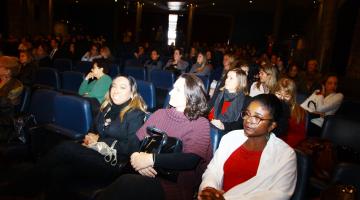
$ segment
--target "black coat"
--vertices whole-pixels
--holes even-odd
[[[136,135],[137,130],[142,126],[144,122],[145,114],[143,111],[136,109],[129,111],[124,115],[122,122],[120,118],[119,114],[116,119],[108,126],[104,128],[105,119],[104,118],[104,112],[100,112],[97,118],[96,126],[98,134],[100,135],[99,141],[106,142],[110,147],[114,141],[117,140],[117,144],[115,146],[118,156],[118,160],[124,158],[128,158],[129,154],[133,152],[138,150],[139,146],[139,141]]]

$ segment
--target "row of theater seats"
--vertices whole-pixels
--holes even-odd
[[[143,66],[132,59],[130,59],[126,61],[124,65],[123,65],[121,61],[111,64],[109,71],[109,76],[114,77],[119,74],[122,74],[131,75],[135,78],[139,80],[145,80],[150,81],[154,79],[150,76],[148,76],[148,71]],[[54,60],[54,62],[52,67],[60,72],[69,71],[77,71],[85,74],[89,72],[92,66],[92,62],[81,61],[77,62],[74,66],[73,63],[70,59],[64,58],[59,58]],[[201,77],[205,82],[205,86],[208,90],[208,83],[206,83],[206,79],[205,77]],[[214,73],[218,73],[215,71],[214,69]],[[214,78],[210,78],[208,79],[212,79]],[[211,81],[213,80],[208,80]]]

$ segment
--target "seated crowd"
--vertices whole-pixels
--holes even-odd
[[[237,47],[232,52],[228,46],[216,45],[212,47],[191,47],[188,54],[180,48],[165,50],[146,48],[140,45],[135,52],[128,52],[124,59],[137,66],[146,68],[149,75],[152,70],[168,70],[176,73],[177,79],[169,93],[170,98],[168,108],[159,109],[152,113],[148,113],[146,104],[138,92],[137,83],[133,77],[119,75],[113,78],[108,75],[110,66],[117,60],[103,38],[91,40],[80,37],[76,37],[64,39],[56,37],[47,40],[39,38],[33,43],[26,39],[18,45],[19,58],[8,56],[0,56],[0,138],[4,142],[11,132],[12,118],[16,114],[16,106],[20,103],[23,87],[33,85],[37,69],[41,67],[51,67],[56,58],[69,58],[75,63],[81,61],[92,62],[92,68],[85,76],[78,90],[78,95],[90,100],[93,111],[93,128],[84,136],[83,141],[64,141],[55,146],[37,161],[35,165],[21,176],[2,185],[0,196],[11,196],[44,193],[46,199],[59,199],[70,198],[71,190],[68,183],[83,179],[89,182],[102,183],[102,187],[92,191],[92,199],[200,199],[291,199],[296,186],[297,172],[296,155],[294,149],[298,143],[306,138],[309,131],[318,134],[326,115],[334,115],[339,108],[344,98],[342,94],[337,92],[338,77],[334,74],[329,74],[323,77],[318,70],[317,61],[313,59],[308,60],[305,70],[289,58],[287,64],[276,54],[259,54],[251,47]],[[182,143],[182,152],[157,154],[138,152],[141,142],[148,136],[147,127],[154,127],[166,132],[168,136],[180,139]],[[219,130],[224,135],[216,152],[211,150],[210,128]],[[159,169],[178,171],[176,181],[167,180],[161,176]],[[111,155],[116,159],[106,160],[99,149],[99,144],[115,150]],[[201,76],[209,77],[211,87],[206,91]],[[307,116],[313,116],[312,122],[311,130],[306,130]],[[299,102],[298,94],[308,97]],[[18,190],[26,185],[27,190]]]

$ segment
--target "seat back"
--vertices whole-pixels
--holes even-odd
[[[210,81],[210,77],[209,76],[205,76],[197,75],[203,82],[205,90],[207,93],[209,91]]]
[[[109,69],[109,73],[108,73],[111,78],[113,78],[117,77],[120,73],[120,68],[118,64],[111,64]]]
[[[80,63],[79,61],[75,67],[75,71],[81,72],[85,74],[89,73],[92,67],[92,62],[84,61],[80,61]]]
[[[333,115],[331,116],[326,116],[322,129],[322,132],[321,137],[330,140],[333,144],[340,145],[345,145],[350,147],[359,152],[360,152],[360,124],[359,120],[353,119],[348,118],[350,117]]]
[[[145,80],[147,79],[146,68],[142,67],[135,67],[125,66],[124,70],[124,74],[126,74],[126,75],[134,77],[137,80]]]
[[[146,103],[148,107],[149,110],[151,110],[155,109],[156,105],[156,95],[155,88],[153,84],[153,83],[140,80],[137,80],[138,91]]]
[[[21,100],[20,104],[16,106],[16,111],[17,113],[21,113],[26,112],[29,106],[30,102],[31,95],[31,91],[30,87],[26,86],[24,86],[21,96]]]
[[[169,105],[170,97],[169,93],[168,93],[165,98],[163,104],[163,108],[167,108]]]
[[[224,135],[222,131],[213,126],[211,126],[210,131],[211,146],[212,148],[213,154],[214,154],[218,147],[221,139],[223,135]]]
[[[358,113],[360,112],[360,101],[350,100],[349,100],[345,98],[340,107],[336,113],[336,115],[344,115],[344,116],[356,118]]]
[[[62,82],[61,87],[62,90],[71,92],[76,93],[78,93],[79,88],[81,84],[85,77],[83,73],[79,72],[71,71],[66,71],[61,74],[62,75],[61,78]]]
[[[298,150],[295,150],[296,154],[297,162],[297,178],[295,190],[291,198],[291,200],[301,200],[305,199],[307,185],[310,173],[310,161],[308,156],[304,153]]]
[[[173,72],[164,70],[155,69],[151,71],[151,80],[155,87],[156,88],[158,88],[166,90],[170,90],[173,86],[174,83],[176,79],[175,75]]]
[[[42,85],[46,86],[50,88],[56,89],[56,90],[60,88],[60,79],[57,70],[52,68],[47,68],[43,67],[45,68],[39,68],[36,70],[36,74],[35,78],[34,85]]]
[[[53,64],[53,68],[57,69],[60,72],[67,71],[71,71],[72,69],[72,60],[67,58],[58,58],[54,60]]]
[[[29,114],[30,113],[34,115],[37,122],[37,123],[42,124],[49,123],[53,122],[55,118],[54,115],[54,100],[57,95],[60,95],[60,93],[52,90],[44,89],[38,89],[33,92],[31,99],[29,110]]]
[[[130,58],[126,60],[124,66],[125,67],[143,67],[143,64],[140,63],[140,61],[134,58]]]
[[[70,135],[65,135],[73,139],[77,139],[82,137],[87,134],[91,126],[92,120],[92,116],[90,104],[87,100],[81,97],[70,95],[56,95],[54,102],[55,110],[54,108],[55,114],[55,120],[54,124],[64,129],[69,131],[62,132],[63,134],[70,133]]]

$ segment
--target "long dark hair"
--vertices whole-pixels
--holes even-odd
[[[185,87],[184,91],[186,99],[186,107],[184,111],[185,116],[190,120],[195,120],[201,116],[206,112],[207,108],[207,97],[202,80],[195,75],[191,74],[182,74],[180,77],[185,79]]]

